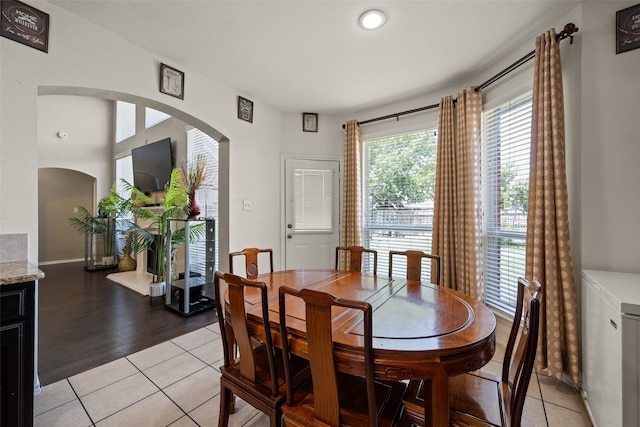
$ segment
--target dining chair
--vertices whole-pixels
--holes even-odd
[[[233,274],[234,273],[233,266],[233,259],[237,256],[245,256],[245,264],[246,278],[251,280],[256,279],[259,273],[258,262],[259,254],[264,253],[268,253],[270,264],[270,272],[274,272],[273,265],[273,253],[272,249],[245,248],[244,250],[229,253],[229,272]]]
[[[525,399],[533,368],[537,345],[540,315],[540,305],[542,290],[540,283],[519,278],[518,285],[516,309],[504,356],[501,377],[477,371],[449,377],[449,387],[450,425],[497,426],[513,427],[520,426]],[[420,426],[430,425],[425,421],[424,390],[422,381],[410,382],[403,401],[405,408],[402,425],[407,426],[414,424]]]
[[[227,427],[230,415],[233,411],[234,395],[239,397],[270,417],[270,427],[281,427],[281,408],[286,396],[286,389],[284,379],[284,365],[281,351],[276,351],[272,340],[268,315],[267,286],[264,282],[251,281],[235,275],[216,271],[214,277],[214,291],[218,322],[222,336],[224,363],[220,368],[220,402],[219,427]],[[245,288],[255,288],[260,291],[262,306],[263,325],[265,333],[265,341],[261,342],[251,337],[247,322],[245,303]],[[298,357],[292,357],[289,364],[290,375],[295,387],[310,375],[308,361]],[[223,300],[221,287],[224,281],[227,285],[228,303],[223,310]]]
[[[310,289],[297,290],[284,286],[279,288],[279,308],[281,337],[288,337],[286,300],[292,296],[304,300],[307,349],[311,371],[312,388],[299,388],[297,392],[287,385],[287,399],[282,408],[284,426],[312,426],[327,425],[332,427],[351,426],[388,427],[398,422],[402,409],[402,397],[407,385],[402,382],[375,380],[374,375],[374,366],[372,338],[372,306],[366,302],[338,298],[330,294]],[[362,335],[356,338],[364,365],[364,377],[351,375],[340,372],[335,360],[337,350],[332,335],[332,311],[334,307],[361,311],[362,323]],[[282,346],[285,363],[285,375],[288,385],[293,372],[289,363],[291,356],[289,339],[282,339]],[[291,301],[297,312],[297,301]]]
[[[373,274],[376,275],[377,273],[377,251],[359,246],[336,246],[335,269],[339,269],[339,257],[341,252],[349,253],[349,270],[356,272],[362,272],[363,253],[369,253],[373,258]]]
[[[421,281],[422,269],[422,258],[429,258],[435,262],[435,283],[440,285],[441,269],[441,259],[439,255],[429,254],[422,251],[414,250],[407,250],[405,251],[389,251],[389,276],[391,279],[393,266],[392,264],[394,256],[402,256],[406,257],[406,276],[407,280],[416,281]]]

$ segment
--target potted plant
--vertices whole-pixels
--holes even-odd
[[[185,185],[187,190],[189,205],[189,219],[195,219],[200,213],[200,209],[196,203],[195,196],[195,191],[203,185],[207,178],[205,167],[206,167],[206,157],[201,154],[196,156],[195,160],[191,162],[187,162],[182,169],[182,173],[184,177]]]
[[[71,227],[76,231],[82,233],[100,237],[102,241],[102,255],[101,266],[110,266],[115,265],[115,249],[116,223],[117,217],[121,210],[120,198],[113,186],[109,194],[100,200],[97,207],[98,215],[94,216],[88,209],[82,206],[78,206],[79,215],[69,218]],[[92,264],[89,269],[94,269]]]
[[[149,226],[145,228],[139,227],[134,230],[133,238],[139,241],[145,241],[149,244],[155,242],[156,246],[153,263],[154,273],[153,281],[157,283],[165,281],[165,273],[166,253],[165,249],[166,228],[169,219],[187,217],[189,206],[189,199],[182,172],[178,169],[173,169],[164,199],[161,214],[143,206],[153,204],[153,200],[128,182],[123,181],[126,190],[131,191],[131,197],[127,202],[127,207],[137,218],[151,222]]]
[[[138,225],[129,218],[132,213],[130,200],[124,198],[118,194],[114,183],[108,195],[101,199],[97,206],[98,216],[94,217],[90,211],[84,207],[78,207],[79,215],[69,219],[74,230],[83,233],[88,233],[95,236],[100,236],[103,242],[103,253],[102,266],[115,266],[115,242],[120,241],[123,246],[123,256],[118,263],[118,271],[128,271],[136,269],[136,260],[132,257],[149,246],[147,233]]]

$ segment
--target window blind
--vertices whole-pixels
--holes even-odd
[[[508,314],[513,314],[515,310],[517,290],[517,278],[525,275],[525,248],[531,136],[532,96],[530,91],[483,113],[483,198],[484,214],[483,223],[485,303]]]
[[[161,122],[170,118],[171,116],[163,112],[151,108],[145,107],[145,130]]]
[[[215,266],[219,266],[218,257],[218,170],[219,159],[218,152],[218,143],[217,141],[198,129],[191,129],[187,131],[187,157],[190,161],[194,161],[200,155],[205,156],[205,169],[206,179],[203,185],[195,192],[196,200],[201,212],[200,218],[211,218],[215,219]],[[205,276],[206,254],[206,245],[204,239],[200,240],[191,245],[192,267],[191,269]]]
[[[294,173],[295,178],[294,183],[294,191],[295,195],[294,204],[295,229],[300,232],[303,231],[329,231],[333,230],[332,217],[333,187],[333,175],[331,170],[296,169]]]
[[[133,183],[133,175],[132,156],[130,155],[116,159],[116,192],[121,196],[125,198],[130,198],[130,191],[126,191],[122,182],[123,179],[130,183]],[[124,242],[122,238],[116,238],[116,246],[117,252],[121,253],[125,242]],[[133,215],[129,213],[125,218],[126,219],[133,220]],[[122,225],[116,222],[116,227],[120,229]]]
[[[136,131],[136,105],[134,104],[120,101],[116,101],[116,144],[126,139],[135,135]]]

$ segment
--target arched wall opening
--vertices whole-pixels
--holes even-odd
[[[140,106],[148,107],[166,113],[207,134],[219,143],[219,173],[218,177],[219,195],[219,211],[217,227],[218,231],[218,244],[219,252],[223,254],[229,252],[229,141],[227,137],[209,124],[183,111],[157,101],[125,93],[98,89],[67,86],[39,86],[38,91],[38,96],[60,95],[90,97],[107,100],[128,102]],[[75,256],[56,251],[46,248],[39,250],[39,259],[41,263],[54,261],[52,256],[58,260],[78,260]],[[48,228],[40,228],[43,220],[41,216],[46,215],[45,211],[39,209],[39,244],[47,246],[45,240],[53,240]],[[83,206],[89,208],[97,204],[97,195],[95,178],[93,178],[93,199]],[[65,218],[73,215],[73,205],[68,205],[66,210],[72,209],[67,212]],[[217,269],[225,268],[224,257],[218,256],[219,261],[224,265],[217,265]],[[113,178],[115,175],[115,164],[114,157],[110,156],[112,163]],[[39,207],[40,205],[41,184],[39,181]],[[42,254],[48,254],[45,258]],[[71,258],[64,258],[71,255]]]

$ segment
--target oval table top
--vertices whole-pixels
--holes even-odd
[[[495,315],[481,302],[460,292],[428,283],[412,283],[404,279],[390,279],[386,277],[366,275],[358,272],[312,269],[282,271],[260,275],[257,280],[265,282],[268,286],[270,321],[273,326],[271,332],[277,333],[279,317],[277,288],[287,286],[297,289],[308,288],[329,293],[337,297],[367,301],[373,306],[373,342],[376,359],[389,358],[405,361],[404,365],[422,364],[433,361],[444,365],[449,374],[465,372],[478,368],[490,360],[495,349]],[[349,310],[338,310],[334,316],[334,342],[339,346],[356,349],[361,348],[361,325],[356,312]],[[297,301],[287,305],[288,323],[303,338],[305,331],[305,315],[303,302]],[[260,295],[247,289],[246,300],[249,306],[247,314],[257,322],[261,320]],[[422,377],[424,370],[413,367],[418,372],[404,372],[402,379]],[[470,369],[469,356],[480,359],[471,362],[480,366]],[[464,362],[462,366],[458,366],[460,361]]]
[[[356,272],[327,269],[298,269],[262,274],[256,279],[268,285],[269,317],[274,344],[281,347],[279,323],[278,287],[286,286],[298,289],[308,288],[329,293],[337,297],[366,301],[373,306],[373,340],[376,377],[392,380],[422,379],[431,390],[425,402],[427,419],[431,419],[434,426],[448,426],[448,376],[478,369],[490,361],[495,351],[496,316],[483,303],[458,291],[423,282],[411,282],[404,279],[367,275]],[[364,375],[361,353],[363,347],[361,313],[353,310],[333,308],[333,337],[338,369],[357,375]],[[306,346],[305,308],[300,298],[286,302],[291,351],[305,358]],[[245,298],[250,329],[257,338],[263,338],[261,299],[258,289],[246,288]]]

